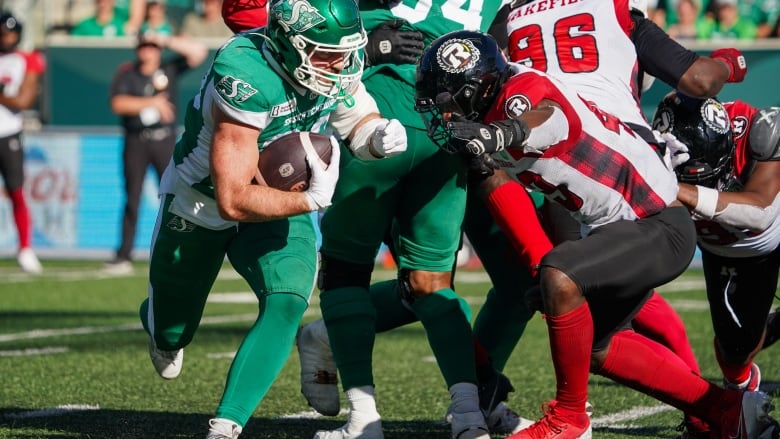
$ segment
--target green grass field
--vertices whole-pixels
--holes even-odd
[[[218,402],[233,353],[256,314],[256,301],[243,281],[227,267],[215,285],[201,328],[186,352],[183,373],[176,381],[164,381],[156,375],[147,355],[147,338],[140,326],[137,309],[146,292],[145,264],[136,265],[136,276],[112,277],[101,274],[99,262],[44,261],[45,275],[36,278],[21,274],[11,261],[0,261],[0,430],[0,438],[205,438],[207,422]],[[450,400],[419,323],[377,336],[374,359],[378,403],[386,438],[449,438],[449,428],[441,422]],[[600,377],[591,376],[590,401],[594,406],[594,438],[674,438],[682,415],[671,407]],[[241,438],[311,438],[316,430],[339,427],[346,418],[344,411],[336,418],[319,417],[307,405],[299,390],[299,359],[293,348],[286,367],[246,427]],[[508,404],[524,417],[539,418],[541,403],[554,397],[554,382],[544,321],[538,316],[533,319],[505,370],[516,388]],[[682,316],[706,378],[719,383],[720,376],[712,351],[712,331],[700,272],[691,271],[660,290]],[[777,398],[780,385],[780,346],[758,354],[763,376],[762,388]],[[462,272],[456,288],[478,310],[487,289],[486,276],[480,272]],[[320,317],[316,292],[303,323]],[[389,277],[392,273],[378,271],[374,279]]]

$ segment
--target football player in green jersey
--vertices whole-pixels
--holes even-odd
[[[479,405],[474,355],[469,307],[451,288],[452,269],[459,241],[466,200],[466,166],[441,150],[428,138],[422,118],[414,111],[415,64],[388,63],[371,59],[363,75],[367,90],[376,100],[381,112],[400,119],[406,130],[410,151],[398,157],[370,163],[356,160],[348,154],[342,154],[341,173],[331,205],[322,218],[322,266],[320,272],[321,310],[350,410],[348,422],[338,430],[317,432],[317,439],[367,438],[383,438],[380,416],[375,404],[371,361],[377,313],[405,314],[410,308],[421,322],[450,392],[453,438],[489,438],[487,427]],[[488,29],[500,6],[500,0],[464,3],[450,0],[423,1],[406,0],[385,5],[375,0],[361,0],[359,8],[368,32],[388,25],[401,32],[418,32],[425,45],[445,32],[458,29]],[[397,226],[398,279],[370,284],[375,257],[392,222]],[[388,291],[394,297],[403,296],[404,301],[391,301],[386,309],[377,309],[370,298],[378,291]],[[392,47],[379,45],[376,53],[392,52]],[[398,26],[398,20],[405,20],[407,24]]]
[[[315,230],[310,212],[329,206],[339,172],[339,150],[335,148],[329,165],[325,170],[313,154],[307,157],[312,173],[309,188],[303,192],[285,192],[255,183],[259,154],[268,143],[286,133],[300,131],[323,133],[330,124],[338,137],[349,141],[350,155],[367,160],[390,157],[406,150],[406,135],[399,121],[383,118],[360,80],[363,68],[362,50],[367,39],[354,0],[277,0],[270,5],[270,18],[267,29],[255,29],[235,36],[219,49],[197,95],[188,103],[184,130],[160,185],[161,205],[152,241],[148,298],[141,305],[140,318],[149,335],[149,350],[153,365],[162,378],[173,379],[181,373],[184,347],[190,343],[199,324],[209,292],[226,256],[234,268],[246,280],[259,300],[258,317],[241,343],[228,373],[224,392],[211,424],[207,438],[237,438],[285,363],[314,284],[317,263]]]

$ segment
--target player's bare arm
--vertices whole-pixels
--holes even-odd
[[[257,146],[257,140],[261,131],[256,128],[232,120],[216,107],[213,111],[215,127],[210,155],[211,175],[220,216],[227,220],[246,222],[258,222],[278,219],[311,211],[305,192],[286,192],[255,183],[259,153]]]

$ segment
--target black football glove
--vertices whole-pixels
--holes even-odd
[[[405,20],[397,19],[384,22],[367,35],[368,40],[365,51],[367,65],[390,64],[414,64],[422,54],[424,49],[423,34],[417,31],[399,30],[402,26],[406,24]]]
[[[494,122],[489,125],[467,120],[461,117],[457,117],[446,124],[451,134],[451,138],[449,142],[454,149],[467,156],[473,157],[484,153],[491,154],[511,146],[517,147],[523,145],[531,130],[523,120],[511,119]]]

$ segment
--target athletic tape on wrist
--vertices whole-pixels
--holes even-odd
[[[714,189],[697,185],[696,187],[698,192],[697,203],[694,209],[694,212],[707,219],[712,219],[716,214],[719,191]]]

